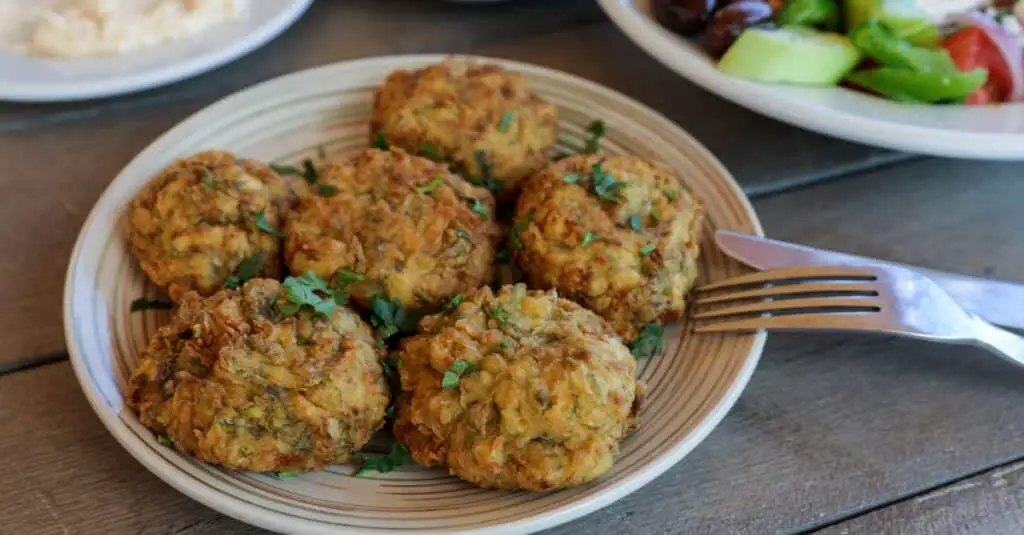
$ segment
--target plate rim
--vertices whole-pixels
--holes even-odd
[[[79,265],[84,240],[102,213],[100,209],[112,191],[129,171],[205,115],[230,108],[266,86],[286,83],[291,80],[342,69],[355,69],[380,62],[431,64],[449,57],[500,64],[513,71],[534,71],[612,98],[641,111],[651,120],[689,141],[696,152],[725,179],[722,185],[729,189],[741,205],[756,235],[764,236],[763,227],[749,199],[724,165],[696,138],[655,110],[625,94],[568,72],[536,64],[470,54],[406,54],[380,56],[338,62],[302,70],[270,79],[226,96],[196,111],[156,138],[125,165],[104,189],[92,207],[76,238],[66,270],[62,303],[66,347],[79,385],[93,410],[107,429],[128,453],[154,475],[189,498],[245,523],[284,533],[351,534],[395,534],[395,530],[329,527],[314,520],[285,518],[275,512],[260,510],[231,494],[191,485],[174,470],[168,470],[170,463],[147,448],[123,425],[91,384],[82,352],[68,327],[74,323],[72,302],[75,273]],[[643,487],[678,463],[708,436],[731,410],[749,382],[763,353],[768,333],[762,330],[753,335],[750,349],[729,388],[689,435],[660,457],[644,465],[619,485],[554,509],[546,514],[532,516],[497,526],[455,531],[450,529],[431,530],[423,533],[473,533],[496,535],[531,533],[558,526],[600,510]]]
[[[289,0],[287,4],[274,16],[241,39],[223,47],[177,62],[162,64],[127,75],[109,77],[89,82],[72,82],[54,85],[0,80],[0,100],[25,103],[71,102],[123,95],[160,87],[191,78],[226,65],[264,46],[293,26],[312,5],[314,0]],[[174,46],[174,41],[160,46]]]
[[[1024,159],[1024,133],[968,132],[940,129],[863,117],[824,106],[776,96],[779,85],[759,84],[729,77],[709,67],[696,64],[698,54],[676,43],[677,37],[636,8],[634,0],[596,0],[617,28],[645,53],[683,78],[720,97],[754,112],[800,128],[839,139],[887,149],[940,157],[1015,161]],[[706,57],[702,56],[701,63],[706,62]]]

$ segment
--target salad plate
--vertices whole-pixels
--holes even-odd
[[[682,37],[659,24],[652,15],[652,0],[599,0],[600,4],[618,28],[650,55],[685,78],[709,91],[751,110],[787,123],[826,135],[883,148],[938,156],[998,160],[1024,160],[1024,102],[986,105],[923,104],[899,102],[838,86],[785,85],[756,82],[727,75],[720,70],[714,58],[693,40]]]
[[[357,474],[351,465],[335,465],[324,471],[286,478],[224,470],[195,460],[161,444],[124,403],[129,378],[150,336],[170,318],[166,309],[131,313],[133,299],[159,297],[131,254],[123,229],[127,204],[160,169],[181,157],[214,148],[269,162],[295,163],[308,159],[349,158],[369,147],[369,124],[375,88],[394,70],[421,68],[443,60],[443,56],[421,55],[374,58],[336,64],[292,74],[254,86],[201,110],[156,140],[121,170],[92,209],[74,247],[65,282],[64,321],[68,350],[79,382],[94,411],[118,442],[150,471],[181,492],[206,505],[243,521],[279,532],[322,534],[405,533],[475,533],[491,535],[533,532],[559,525],[597,510],[642,487],[677,463],[702,441],[730,410],[755,370],[766,334],[693,335],[682,321],[666,326],[663,353],[638,362],[637,374],[648,385],[639,428],[623,442],[615,464],[608,474],[588,485],[547,493],[507,492],[477,488],[440,471],[404,465],[392,472]],[[711,153],[669,120],[623,95],[571,75],[533,65],[489,58],[465,57],[520,73],[535,91],[558,107],[560,134],[558,152],[578,151],[589,137],[588,125],[599,118],[607,127],[599,148],[604,155],[627,154],[658,160],[669,166],[703,203],[707,217],[700,231],[700,284],[749,271],[714,248],[714,231],[722,228],[762,236],[761,225],[741,189]]]

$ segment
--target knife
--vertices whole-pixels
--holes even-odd
[[[719,249],[729,256],[758,270],[764,270],[803,265],[896,265],[915,270],[928,276],[942,287],[967,310],[994,324],[1016,329],[1024,329],[1024,285],[956,274],[837,252],[724,230],[718,230],[715,236]]]

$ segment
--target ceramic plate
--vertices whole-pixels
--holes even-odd
[[[753,83],[721,74],[710,57],[692,43],[661,27],[649,15],[649,0],[599,0],[600,4],[618,27],[646,52],[682,76],[716,94],[752,110],[799,127],[840,138],[886,148],[942,156],[987,159],[1024,160],[1024,104],[992,106],[923,106],[902,104],[839,88],[814,88]]]
[[[105,97],[148,89],[181,80],[213,69],[236,59],[267,43],[294,23],[312,5],[312,0],[251,0],[245,14],[239,18],[193,36],[124,55],[80,60],[51,60],[9,52],[0,51],[0,100],[19,101],[66,101]]]
[[[293,74],[255,86],[204,109],[169,131],[136,157],[109,186],[92,211],[77,240],[67,273],[64,307],[67,344],[80,384],[101,420],[124,447],[153,473],[195,500],[244,521],[277,531],[323,534],[386,533],[484,533],[488,535],[531,532],[576,519],[634,491],[674,465],[706,437],[730,409],[751,376],[762,349],[765,335],[688,335],[686,325],[676,323],[666,330],[666,353],[641,364],[638,372],[650,389],[640,429],[625,441],[613,471],[599,481],[579,488],[548,494],[515,493],[478,489],[438,471],[407,466],[393,473],[354,477],[351,466],[335,466],[324,472],[286,479],[216,469],[160,445],[122,402],[127,380],[149,336],[169,317],[166,312],[129,313],[130,301],[141,296],[158,297],[129,252],[122,227],[126,205],[150,177],[173,160],[209,148],[226,149],[248,157],[277,162],[319,157],[322,148],[328,158],[353,156],[366,148],[373,90],[392,70],[418,68],[441,60],[442,56],[400,56],[348,62]],[[530,65],[486,58],[472,58],[497,63],[523,74],[537,91],[560,107],[562,150],[578,150],[587,136],[585,126],[598,117],[607,123],[608,134],[601,147],[608,154],[630,154],[659,159],[673,167],[706,206],[709,220],[701,231],[703,280],[725,278],[745,271],[714,248],[712,232],[718,227],[759,234],[762,230],[745,196],[721,164],[693,138],[653,111],[617,93],[564,73]]]

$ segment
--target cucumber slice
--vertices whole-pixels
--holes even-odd
[[[898,35],[916,45],[926,47],[933,47],[937,45],[940,39],[939,27],[934,23],[928,13],[919,6],[916,0],[847,0],[843,2],[846,25],[848,29],[853,29],[865,21],[872,20],[882,23]]]
[[[844,35],[796,27],[784,27],[779,29],[752,28],[745,30],[723,56],[718,65],[719,71],[733,76],[761,82],[803,85],[835,85],[858,64],[861,57],[859,52]]]

